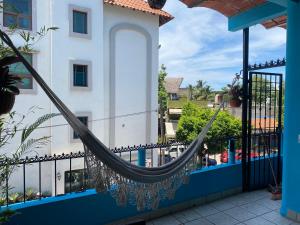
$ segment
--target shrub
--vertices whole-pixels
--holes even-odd
[[[184,106],[182,115],[179,121],[176,136],[178,141],[188,142],[192,142],[206,125],[215,113],[215,110],[211,109],[207,109],[201,108],[194,104],[189,103]],[[220,145],[224,145],[224,141],[216,142],[215,140],[225,139],[229,137],[240,136],[241,132],[242,124],[240,120],[235,118],[231,114],[226,111],[220,111],[217,117],[205,138],[205,143],[206,141],[210,153],[218,153],[222,151],[222,148],[220,148]]]

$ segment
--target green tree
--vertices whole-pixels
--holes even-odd
[[[5,165],[4,161],[5,162],[12,162],[20,160],[24,155],[36,149],[40,148],[48,143],[50,138],[49,136],[45,136],[36,138],[31,138],[32,133],[37,130],[40,126],[50,119],[60,114],[47,114],[40,117],[33,123],[27,126],[23,125],[26,115],[20,115],[15,112],[11,112],[7,118],[0,117],[0,190],[4,192],[5,188],[4,185],[7,175],[8,179],[15,169],[17,165]],[[12,154],[4,152],[11,143],[16,142],[16,138],[18,133],[20,133],[20,143]],[[27,115],[34,113],[34,109],[31,109]],[[0,193],[0,195],[4,193]]]
[[[161,138],[164,140],[165,134],[164,119],[163,121],[166,112],[167,110],[168,99],[168,95],[165,86],[165,79],[167,76],[166,68],[162,63],[161,68],[159,73],[158,82],[158,95],[159,111],[160,129]]]
[[[176,136],[178,141],[191,142],[193,141],[213,116],[216,111],[212,109],[202,108],[192,103],[188,103],[184,106],[182,115],[179,121]],[[215,140],[220,139],[224,139],[228,137],[239,136],[241,133],[242,122],[234,117],[226,111],[220,111],[216,119],[204,140],[208,143],[209,153],[216,153],[220,151],[219,145],[223,143],[219,142],[216,144]]]
[[[202,80],[198,80],[196,85],[193,89],[194,93],[193,92],[193,97],[195,100],[199,99],[204,100],[208,100],[213,91],[213,90],[210,85],[207,85],[207,82]]]
[[[188,100],[191,101],[193,100],[193,95],[194,89],[192,85],[190,83],[188,86]]]

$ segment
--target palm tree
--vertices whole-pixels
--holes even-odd
[[[194,87],[190,84],[188,87],[188,99],[189,101],[193,100],[193,96],[194,92],[193,94],[194,90]]]
[[[8,119],[0,118],[0,149],[5,149],[5,146],[13,141],[16,142],[15,138],[18,132],[21,132],[21,138],[20,143],[14,152],[11,156],[7,156],[7,154],[3,153],[0,154],[0,162],[10,162],[10,161],[14,162],[18,161],[27,153],[36,149],[40,148],[48,143],[49,143],[50,138],[49,136],[45,136],[37,138],[31,138],[31,134],[35,131],[44,123],[50,119],[61,114],[54,113],[45,115],[38,118],[35,122],[28,126],[23,127],[23,122],[26,116],[22,115],[20,119],[15,119],[20,117],[14,112],[9,114]],[[16,165],[5,166],[5,164],[1,164],[0,169],[0,190],[6,190],[2,187],[7,177],[9,178],[12,173],[15,169]],[[33,112],[33,110],[30,111]]]
[[[207,82],[202,80],[198,80],[196,85],[195,88],[194,98],[197,99],[199,99],[201,97],[202,100],[207,100],[209,95],[211,95],[213,90],[210,85],[207,85]]]

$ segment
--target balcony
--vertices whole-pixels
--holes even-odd
[[[124,207],[119,207],[109,193],[96,193],[88,184],[88,178],[85,170],[84,153],[72,153],[67,155],[27,158],[18,162],[5,162],[18,165],[14,184],[8,178],[2,204],[1,211],[8,209],[15,210],[19,213],[11,219],[9,224],[18,224],[21,220],[23,225],[52,225],[57,224],[57,217],[61,220],[61,224],[86,225],[113,224],[132,224],[136,221],[148,221],[147,224],[205,224],[226,225],[242,223],[247,224],[257,224],[261,221],[273,221],[260,224],[270,224],[280,218],[279,213],[280,201],[270,200],[271,194],[266,191],[258,191],[246,193],[242,193],[243,181],[242,173],[243,167],[241,161],[240,151],[238,150],[241,140],[240,138],[214,140],[214,144],[206,143],[202,146],[212,146],[214,150],[206,149],[204,153],[200,153],[198,157],[198,168],[191,173],[189,183],[181,186],[174,199],[161,201],[158,210],[144,210],[138,211],[135,205],[128,205]],[[167,163],[180,155],[188,146],[184,143],[162,144],[115,149],[111,150],[123,159],[135,164],[143,164],[147,167],[153,167]],[[277,134],[262,134],[258,139],[268,138],[270,146],[263,146],[264,152],[257,148],[253,149],[251,156],[252,187],[258,189],[265,189],[268,185],[275,183],[269,166],[270,162],[277,177],[278,161],[281,157],[277,150],[272,147],[272,142],[276,142]],[[50,197],[43,194],[48,187],[44,186],[49,177],[43,175],[50,170],[54,171],[51,176],[51,188]],[[26,191],[33,183],[39,194],[32,198],[28,198]],[[10,196],[15,191],[19,192],[18,201],[12,202]],[[282,218],[286,225],[293,222]],[[46,222],[38,218],[48,218]],[[236,152],[233,156],[230,151]],[[230,146],[229,151],[226,146]]]

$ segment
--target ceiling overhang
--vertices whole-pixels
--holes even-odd
[[[258,24],[261,24],[268,29],[275,27],[279,27],[286,28],[287,16],[287,0],[268,0],[270,1],[263,0],[180,0],[189,7],[203,7],[212,9],[219,12],[225,16],[229,18],[229,25],[228,27],[230,31],[234,31],[238,30]]]

